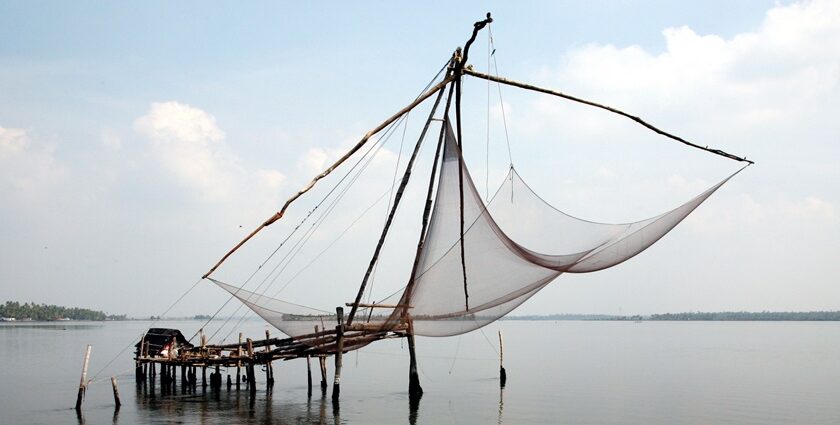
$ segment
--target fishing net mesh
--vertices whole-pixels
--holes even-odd
[[[641,221],[621,224],[599,223],[576,218],[552,207],[535,193],[512,167],[505,181],[487,205],[482,201],[461,155],[457,141],[447,120],[443,154],[434,205],[415,276],[409,276],[405,290],[379,303],[393,308],[358,309],[354,323],[368,331],[406,330],[410,320],[415,335],[430,336],[452,336],[476,330],[506,315],[563,273],[582,273],[600,270],[616,265],[640,253],[666,234],[734,175],[728,177],[675,209]],[[218,282],[217,283],[278,329],[293,337],[312,333],[316,329],[334,328],[336,321],[336,314],[291,304]]]

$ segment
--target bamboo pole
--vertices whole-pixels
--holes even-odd
[[[418,105],[439,91],[455,78],[448,75],[445,79],[421,95],[408,105],[387,119],[375,128],[367,133],[361,140],[330,166],[320,174],[316,176],[303,188],[287,200],[280,210],[270,217],[247,236],[219,260],[202,278],[207,278],[231,255],[261,230],[283,217],[287,209],[294,201],[307,192],[320,180],[328,175],[365,145],[369,139]]]
[[[342,307],[336,307],[337,319],[337,324],[336,328],[337,344],[335,356],[335,367],[332,397],[333,401],[338,401],[340,394],[340,383],[342,364],[343,347],[344,343],[343,334],[343,327],[344,313]]]
[[[267,343],[270,338],[270,334],[268,328],[265,331],[266,340],[265,351],[267,360],[266,363],[266,379],[268,387],[273,387],[274,382],[273,371],[273,367],[270,356],[268,355],[270,352],[270,344]]]
[[[499,343],[500,369],[500,385],[503,389],[506,383],[506,371],[503,365],[503,340],[501,330],[498,331]]]
[[[83,364],[82,372],[79,386],[75,408],[76,410],[80,410],[84,396],[86,385],[87,373],[92,346],[89,344],[86,348]]]
[[[319,361],[321,376],[321,386],[322,396],[326,396],[327,386],[327,381],[326,360],[326,356],[319,356]]]
[[[116,377],[111,376],[111,380],[115,405],[115,407],[118,411],[121,405],[120,397],[117,385]]]
[[[312,395],[312,382],[311,363],[310,359],[311,360],[309,355],[306,356],[307,368],[307,395],[310,399]]]
[[[252,396],[256,393],[256,383],[253,358],[254,356],[253,345],[253,341],[249,338],[247,338],[248,362],[246,367],[249,391]]]
[[[664,131],[648,123],[639,117],[630,114],[612,107],[583,99],[557,91],[543,88],[536,86],[478,72],[468,68],[464,68],[462,73],[490,81],[508,85],[524,89],[552,95],[576,102],[605,110],[628,118],[656,133],[689,146],[731,159],[750,164],[755,163],[745,157],[737,156],[718,149],[701,146],[686,140],[680,137]]]
[[[239,343],[237,347],[237,358],[238,356],[236,371],[236,387],[237,391],[240,390],[241,371],[241,367],[242,347],[243,334],[241,331],[239,334]]]
[[[437,96],[422,130],[409,159],[392,203],[390,211],[382,230],[377,244],[349,314],[347,318],[347,326],[352,325],[354,319],[370,277],[377,263],[383,246],[396,213],[398,209],[406,187],[410,179],[413,165],[427,133],[445,91],[440,90]],[[447,72],[446,77],[450,76],[451,72]]]

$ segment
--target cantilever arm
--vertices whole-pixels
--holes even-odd
[[[272,224],[282,218],[290,204],[307,192],[320,180],[328,175],[366,144],[369,139],[376,134],[418,105],[442,89],[456,77],[448,76],[443,80],[421,95],[411,103],[390,117],[375,128],[367,133],[362,139],[329,167],[321,173],[316,176],[303,188],[287,200],[280,210],[274,214],[254,230],[221,258],[202,278],[207,278],[228,258],[237,250],[264,228]]]
[[[721,150],[702,146],[696,144],[688,141],[680,137],[661,130],[638,117],[609,106],[604,105],[573,96],[560,92],[536,86],[478,72],[468,68],[463,69],[464,74],[491,81],[525,89],[553,95],[569,100],[606,110],[613,113],[623,116],[632,120],[654,132],[689,146],[741,162],[755,163],[745,157],[740,157]]]

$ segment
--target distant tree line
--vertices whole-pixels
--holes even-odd
[[[647,320],[680,321],[840,321],[840,311],[789,312],[765,312],[691,312],[677,313],[655,314],[651,315]]]
[[[14,318],[18,320],[29,319],[36,321],[51,321],[63,319],[100,321],[107,320],[126,320],[126,315],[109,315],[104,312],[75,307],[71,308],[53,305],[30,303],[22,303],[11,301],[6,301],[4,305],[0,305],[0,317],[10,318]]]

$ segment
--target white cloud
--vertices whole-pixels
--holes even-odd
[[[19,154],[25,150],[28,145],[27,132],[23,129],[13,129],[0,127],[0,159],[7,158]]]
[[[261,169],[249,173],[238,155],[234,154],[225,142],[225,134],[218,126],[214,117],[203,110],[174,101],[169,102],[153,103],[147,114],[135,120],[135,129],[148,138],[156,158],[161,163],[174,175],[183,186],[194,191],[201,200],[212,202],[229,202],[240,196],[276,198],[278,189],[286,179],[280,171]]]
[[[121,149],[122,145],[122,140],[120,136],[113,130],[108,128],[103,128],[100,132],[100,138],[103,146],[111,150],[117,150]]]
[[[52,191],[64,183],[68,173],[67,168],[56,160],[51,146],[35,143],[31,140],[29,131],[22,129],[0,127],[0,193],[5,193],[6,199],[12,198],[21,202],[45,202],[51,199]]]

